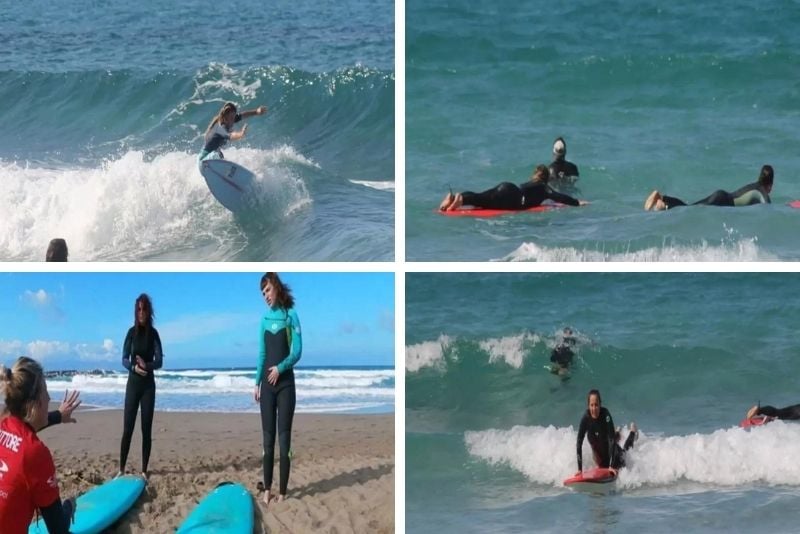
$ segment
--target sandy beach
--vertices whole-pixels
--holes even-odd
[[[153,430],[153,442],[148,486],[138,502],[110,532],[130,534],[174,532],[198,501],[220,482],[237,481],[250,488],[256,503],[255,532],[394,532],[394,415],[331,415],[299,414],[295,416],[292,439],[293,461],[287,500],[265,508],[255,487],[262,478],[262,440],[259,414],[246,414],[156,412]],[[39,435],[53,453],[59,476],[62,496],[76,496],[117,473],[122,424],[122,411],[76,411],[77,424],[61,424],[44,430]],[[127,473],[138,473],[141,466],[141,437],[138,420],[128,460]],[[276,444],[273,491],[277,491],[278,469]]]

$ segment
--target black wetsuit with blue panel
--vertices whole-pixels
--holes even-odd
[[[295,380],[293,368],[300,358],[302,351],[302,339],[299,319],[294,308],[287,309],[271,306],[262,318],[260,328],[260,348],[256,376],[256,386],[260,387],[260,407],[262,426],[264,456],[263,454],[264,485],[267,490],[271,489],[276,431],[280,448],[280,477],[279,488],[281,496],[286,494],[291,464],[291,431],[296,402]],[[270,384],[268,380],[269,371],[274,366],[279,374],[276,384]]]

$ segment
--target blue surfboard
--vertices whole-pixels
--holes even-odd
[[[141,476],[125,475],[113,479],[93,488],[77,498],[74,522],[70,527],[70,533],[75,534],[98,534],[113,524],[125,514],[139,498],[145,486],[145,480]],[[28,534],[47,534],[48,530],[41,516],[37,521],[30,525]]]
[[[223,159],[210,159],[200,162],[200,170],[213,196],[226,208],[235,213],[246,209],[251,201],[251,194],[255,180],[254,174],[240,165]]]
[[[219,485],[201,500],[178,529],[176,534],[252,534],[254,527],[254,506],[252,496],[242,484],[227,482]]]

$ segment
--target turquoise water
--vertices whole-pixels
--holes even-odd
[[[0,260],[41,260],[50,238],[65,237],[73,260],[338,260],[359,261],[392,259],[394,244],[394,3],[386,0],[321,5],[306,1],[265,4],[250,0],[230,6],[211,6],[206,2],[95,2],[80,0],[65,7],[41,1],[12,4],[0,14],[0,32],[8,43],[0,57],[0,120],[6,125],[0,132]],[[247,109],[267,104],[268,115],[251,119],[245,141],[230,144],[224,155],[256,173],[259,212],[236,217],[214,201],[195,165],[206,125],[228,99]]]
[[[786,532],[796,530],[794,504],[800,496],[800,466],[795,462],[800,424],[780,421],[748,432],[737,427],[749,407],[759,402],[780,407],[800,402],[795,381],[800,372],[798,329],[800,305],[786,297],[800,290],[800,275],[788,273],[742,273],[408,274],[406,280],[406,525],[409,531],[432,532],[538,531],[659,532],[689,531]],[[618,427],[635,421],[642,432],[618,481],[616,493],[608,496],[579,495],[563,488],[562,481],[576,471],[575,441],[587,391],[598,388]],[[571,378],[563,382],[543,368],[563,327],[574,329],[578,342]],[[584,443],[584,462],[592,455]]]
[[[406,253],[409,260],[604,261],[700,261],[797,260],[800,254],[794,231],[799,214],[785,204],[800,197],[800,157],[795,147],[800,105],[800,89],[795,72],[800,59],[800,7],[788,1],[755,4],[739,0],[720,6],[683,0],[676,2],[633,1],[523,2],[441,2],[406,2]],[[433,211],[448,189],[482,191],[502,181],[524,182],[536,164],[551,162],[553,140],[560,135],[567,139],[567,158],[579,166],[581,177],[573,194],[592,203],[588,207],[486,220],[442,218]],[[718,189],[733,190],[756,179],[763,163],[775,167],[773,205],[741,209],[694,208],[663,213],[644,213],[644,198],[655,188],[692,203]]]

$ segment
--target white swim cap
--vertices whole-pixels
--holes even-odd
[[[558,138],[555,142],[553,146],[553,153],[559,155],[565,155],[566,151],[566,147],[564,142],[562,138]]]

